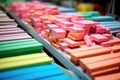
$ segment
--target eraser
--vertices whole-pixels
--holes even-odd
[[[87,46],[91,46],[94,45],[94,44],[90,38],[90,36],[89,35],[85,35],[84,38],[84,40]]]
[[[106,37],[100,34],[91,34],[90,37],[94,40],[99,43],[106,41],[110,40],[107,38],[109,37]]]
[[[103,61],[97,62],[90,64],[86,65],[88,70],[88,71],[92,72],[99,71],[104,69],[108,69],[108,67],[111,68],[119,66],[117,67],[119,67],[120,62],[120,58],[113,58],[115,59],[110,59]],[[101,66],[101,64],[102,64],[102,65]]]
[[[115,73],[106,75],[95,77],[95,80],[107,80],[105,79],[112,80],[119,80],[120,78],[120,73],[118,72],[119,73]]]
[[[64,38],[64,42],[66,43],[71,47],[79,47],[80,45],[80,43],[76,41],[74,41],[68,38]]]
[[[85,30],[83,28],[75,27],[70,27],[69,30],[70,32],[79,33],[84,33]]]

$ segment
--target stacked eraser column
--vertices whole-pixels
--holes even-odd
[[[114,17],[110,16],[100,16],[96,17],[93,17],[93,20],[99,22],[107,28],[111,30],[114,35],[119,38],[120,38],[120,22],[119,21],[115,21]]]
[[[72,77],[64,73],[60,68],[59,66],[54,63],[52,63],[52,59],[45,53],[42,51],[43,47],[43,45],[37,41],[28,34],[23,30],[20,28],[18,28],[16,22],[12,19],[9,18],[4,12],[0,11],[0,65],[0,80],[29,80],[33,79],[46,80],[55,80],[59,78],[61,80],[79,80],[75,77]]]
[[[120,79],[119,74],[120,76],[120,39],[112,36],[109,29],[108,29],[103,25],[102,25],[98,22],[91,21],[87,20],[85,20],[83,16],[79,15],[72,14],[68,13],[59,13],[59,12],[56,6],[51,6],[53,7],[48,6],[33,2],[30,3],[22,3],[17,3],[11,4],[11,8],[10,6],[9,8],[11,12],[13,10],[14,13],[14,8],[16,8],[21,5],[21,8],[27,7],[28,8],[27,13],[29,13],[28,19],[29,19],[27,22],[31,25],[32,25],[36,32],[46,40],[48,40],[51,44],[53,46],[59,50],[63,51],[65,55],[69,55],[70,57],[70,61],[74,63],[76,66],[80,66],[86,74],[94,80],[107,80],[105,79],[113,80]],[[25,15],[19,12],[21,9],[18,9],[18,12],[15,13],[17,13],[21,15]],[[34,11],[31,15],[31,10]],[[53,10],[57,11],[55,13],[51,13],[55,11]],[[50,10],[49,12],[45,10]],[[16,4],[17,6],[14,5]],[[27,5],[30,4],[32,5]],[[32,6],[33,8],[30,7]],[[36,9],[37,7],[37,11]]]
[[[110,16],[100,16],[99,12],[93,11],[89,11],[91,12],[73,12],[71,13],[76,14],[84,16],[85,19],[88,20],[92,20],[98,22],[102,25],[109,29],[110,29],[114,36],[118,37],[119,39],[120,37],[120,22],[119,21],[115,21],[114,17]]]

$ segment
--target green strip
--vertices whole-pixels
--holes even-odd
[[[0,50],[0,58],[9,57],[13,56],[24,55],[29,53],[29,54],[38,52],[39,53],[42,51],[43,47],[43,45],[39,43],[34,44],[36,43],[34,43],[32,44],[20,45],[8,47],[1,47]]]
[[[0,47],[1,45],[10,44],[19,43],[26,42],[37,41],[34,39],[24,39],[22,40],[18,40],[8,41],[0,42]]]
[[[33,44],[41,44],[42,46],[42,44],[35,40],[30,40],[32,41],[27,41],[23,42],[25,41],[21,42],[13,43],[10,44],[0,45],[0,48],[3,48],[16,46],[24,45]]]

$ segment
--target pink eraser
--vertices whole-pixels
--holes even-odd
[[[15,27],[9,27],[7,28],[2,28],[1,27],[0,32],[10,31],[13,31],[22,30],[22,29]]]
[[[94,44],[90,38],[89,35],[85,35],[84,38],[84,40],[87,46],[91,46],[94,45]]]
[[[92,21],[86,20],[79,20],[81,21],[76,21],[78,22],[74,23],[82,26],[85,28],[91,27],[96,25],[100,23]]]
[[[24,33],[24,30],[20,29],[22,30],[20,30],[8,31],[2,31],[1,30],[0,35],[3,35],[10,34],[8,35],[13,34]]]
[[[112,35],[110,34],[103,34],[103,36],[108,37],[110,39],[112,39]]]
[[[68,31],[68,27],[65,26],[61,26],[61,29],[65,30],[63,31]]]
[[[27,39],[32,37],[30,36],[26,33],[19,33],[21,34],[17,34],[5,35],[0,36],[0,41],[7,41],[14,40]]]
[[[83,20],[85,18],[81,15],[72,14],[72,19],[79,20]]]
[[[110,40],[107,38],[109,37],[106,37],[100,34],[91,34],[90,37],[94,40],[99,43],[102,42]]]
[[[102,34],[107,32],[107,29],[102,25],[96,25],[96,33],[98,33]]]
[[[70,20],[74,23],[75,23],[80,20],[84,20],[84,18],[74,19],[74,18]]]
[[[47,36],[45,32],[46,31],[41,31],[40,34],[43,38],[46,38]]]
[[[108,42],[104,42],[100,43],[100,45],[105,47],[109,47],[113,45],[111,42],[107,41]]]
[[[69,47],[67,43],[60,43],[60,47],[64,48],[68,48]]]
[[[103,30],[106,29],[104,26],[99,24],[100,25],[96,25],[96,28],[99,29]]]
[[[69,27],[69,31],[77,33],[84,33],[85,30],[83,28],[75,27]]]
[[[61,24],[61,26],[71,27],[75,25],[71,22],[67,21],[62,21]]]
[[[49,24],[46,26],[50,29],[55,29],[60,27],[55,24]]]
[[[83,26],[76,24],[75,23],[73,27],[76,27],[83,28]]]
[[[63,29],[57,28],[59,29],[51,29],[51,32],[55,37],[60,38],[64,38],[66,35],[66,31],[63,30]]]
[[[33,25],[36,29],[38,27],[42,27],[44,25],[41,23],[34,23]]]
[[[41,23],[42,21],[38,18],[33,18],[32,20],[33,24],[36,23]]]

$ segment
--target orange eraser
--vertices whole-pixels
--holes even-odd
[[[120,39],[118,38],[114,38],[108,41],[110,42],[114,45],[120,44]]]
[[[80,62],[79,63],[81,67],[85,69],[86,67],[86,65],[98,62],[107,60],[116,58],[120,57],[120,53],[115,53],[117,54],[107,54],[93,57],[86,58],[80,59]]]
[[[75,58],[76,57],[71,57],[70,61],[76,65],[79,65],[79,59]]]
[[[120,72],[112,74],[110,74],[102,76],[96,77],[95,76],[95,80],[120,80]]]
[[[90,64],[86,65],[87,69],[87,71],[91,73],[92,72],[101,71],[99,70],[107,69],[109,66],[109,68],[118,67],[120,66],[120,58],[113,58],[115,59],[110,59],[103,61],[97,62]]]
[[[93,50],[85,51],[84,51],[76,53],[72,53],[70,54],[72,58],[72,61],[75,62],[77,63],[75,64],[79,64],[79,59],[85,58],[89,57],[96,56],[104,54],[106,54],[110,53],[110,49],[108,48],[102,48]],[[76,61],[73,61],[74,60]]]
[[[93,63],[102,61],[115,58],[120,57],[120,53],[116,53],[115,55],[113,54],[106,54],[93,57],[86,58],[80,59],[79,63],[82,68],[86,68],[86,65],[91,64]]]
[[[119,53],[111,54],[113,53],[109,54],[106,54],[93,57],[80,59],[80,63],[88,64],[97,62],[106,60],[115,58],[120,57],[120,51]]]
[[[77,53],[74,53],[70,55],[72,56],[79,59],[84,58],[95,56],[106,54],[110,53],[112,51],[108,48],[99,48],[101,49],[97,49],[85,51]]]
[[[90,73],[91,78],[92,77],[105,75],[113,73],[119,72],[119,67],[115,67],[111,68],[108,68],[104,70],[101,70],[96,72]]]
[[[66,43],[71,47],[79,47],[80,45],[80,43],[76,41],[74,41],[68,38],[64,38],[64,42]]]
[[[87,46],[79,48],[72,49],[68,51],[70,54],[73,53],[78,53],[82,51],[94,50],[95,49],[102,48],[104,47],[97,45],[93,45],[95,46],[88,46],[90,47]]]
[[[84,36],[84,33],[75,33],[69,32],[67,37],[73,40],[83,40]]]
[[[117,53],[115,52],[120,52],[120,46],[119,45],[115,45],[115,46],[108,47],[110,48],[112,52]]]

